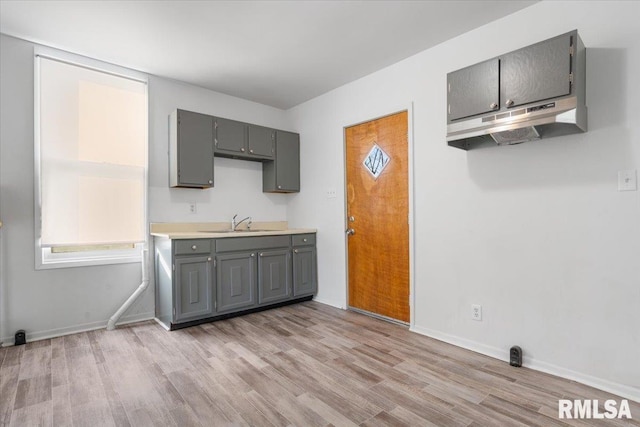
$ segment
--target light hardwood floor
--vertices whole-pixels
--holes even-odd
[[[599,425],[640,425],[640,405],[630,401],[633,420],[560,421],[557,417],[558,399],[621,399],[581,384],[523,368],[514,368],[503,362],[409,332],[406,328],[314,302],[308,302],[171,332],[167,332],[154,322],[145,322],[111,331],[100,330],[0,349],[0,425],[30,426],[41,425],[66,426],[191,426],[240,425],[263,426],[480,426],[499,425],[512,426]]]

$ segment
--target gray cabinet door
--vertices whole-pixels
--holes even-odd
[[[259,304],[270,303],[287,299],[290,293],[291,275],[291,268],[289,263],[290,255],[289,249],[281,250],[259,251],[258,264],[259,285],[258,290],[258,300]]]
[[[248,124],[248,144],[249,154],[258,157],[268,159],[274,159],[274,138],[275,140],[274,130],[265,127]]]
[[[175,264],[176,279],[175,286],[175,314],[174,318],[175,322],[179,322],[207,317],[213,315],[213,304],[211,272],[211,265],[210,258],[206,256],[199,256],[195,257],[175,258]]]
[[[263,165],[263,192],[300,192],[300,149],[299,134],[278,130],[276,133],[276,150],[274,162],[265,162]]]
[[[206,115],[182,110],[178,110],[178,147],[177,151],[178,163],[178,186],[212,187],[214,178],[213,117]]]
[[[448,122],[467,117],[490,112],[499,108],[500,101],[499,80],[499,60],[496,58],[448,74],[447,78],[448,82]]]
[[[314,294],[317,292],[316,249],[315,247],[302,247],[293,249],[293,296],[300,296]]]
[[[501,98],[505,107],[512,107],[552,98],[569,95],[571,91],[570,75],[571,71],[571,56],[570,52],[571,40],[571,35],[564,35],[519,50],[505,55],[501,59]]]
[[[249,308],[256,303],[256,289],[257,285],[256,266],[257,264],[255,251],[250,253],[239,253],[220,255],[216,256],[217,266],[217,281],[216,286],[217,312],[224,312],[247,308]]]
[[[247,124],[242,122],[216,117],[215,119],[215,129],[216,133],[215,138],[215,148],[216,154],[239,155],[244,155],[246,152]]]

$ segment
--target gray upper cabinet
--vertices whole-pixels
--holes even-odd
[[[275,160],[271,162],[267,162],[263,163],[263,192],[278,192],[287,193],[300,191],[300,147],[299,134],[279,130],[276,131],[275,148]]]
[[[499,90],[499,59],[493,59],[460,70],[449,74],[448,77],[448,112],[449,120],[454,120],[480,114],[486,113],[495,110],[499,108],[500,95]]]
[[[300,192],[300,151],[298,134],[228,119],[182,110],[176,110],[169,117],[170,147],[169,153],[170,169],[170,187],[210,188],[214,186],[214,156],[263,162],[263,192]]]
[[[212,291],[213,287],[211,275],[211,258],[207,256],[192,256],[186,257],[176,258],[175,262],[176,276],[177,280],[175,290],[175,321],[180,322],[202,317],[212,316],[213,312],[213,302]]]
[[[274,130],[264,127],[222,118],[214,118],[215,136],[215,155],[217,156],[259,161],[270,160],[274,158]]]
[[[260,126],[248,124],[248,150],[250,155],[267,159],[274,159],[275,143],[275,130]]]
[[[214,118],[215,128],[215,154],[221,156],[228,156],[235,157],[243,155],[246,153],[247,139],[247,124],[242,122],[216,117]]]
[[[289,248],[278,250],[267,250],[259,252],[258,263],[259,284],[258,293],[258,303],[261,304],[277,302],[289,298],[291,290],[291,283],[290,252]]]
[[[505,55],[501,58],[501,98],[507,108],[514,107],[538,101],[569,95],[571,91],[571,83],[570,79],[571,69],[571,35],[566,34]]]
[[[489,113],[493,111],[506,111],[511,108],[546,100],[570,95],[572,91],[572,49],[573,38],[577,36],[577,31],[569,33],[526,47],[448,74],[447,79],[448,123],[465,118]]]
[[[176,110],[170,115],[169,124],[170,151],[169,155],[170,163],[170,187],[210,188],[214,183],[214,138],[213,117],[198,113],[182,110]]]

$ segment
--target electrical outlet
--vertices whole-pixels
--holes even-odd
[[[618,172],[618,191],[637,191],[637,181],[636,170],[626,170]]]
[[[337,192],[335,188],[330,188],[326,190],[326,197],[329,198],[336,198],[337,196]]]
[[[189,202],[188,205],[188,212],[191,214],[196,214],[197,212],[197,206],[196,202]]]
[[[471,305],[472,311],[472,319],[477,321],[481,321],[482,319],[482,306],[477,304],[473,304]]]

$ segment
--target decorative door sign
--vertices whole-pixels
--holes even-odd
[[[374,143],[373,147],[365,158],[363,164],[369,173],[377,180],[377,179],[390,161],[389,157],[378,145]]]

